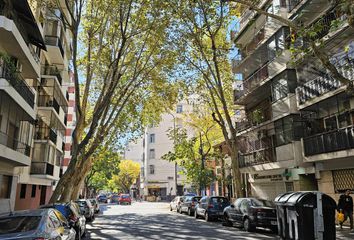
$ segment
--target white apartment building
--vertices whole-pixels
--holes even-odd
[[[36,208],[40,205],[48,202],[54,187],[59,178],[65,146],[65,133],[67,124],[69,69],[69,61],[71,57],[71,40],[69,32],[65,27],[61,19],[62,13],[58,10],[52,12],[34,5],[29,5],[27,1],[14,1],[10,4],[0,0],[0,51],[2,56],[0,62],[0,179],[0,212],[15,210]]]
[[[162,114],[160,123],[156,126],[146,128],[144,135],[135,141],[128,144],[125,153],[125,159],[133,160],[141,164],[140,189],[140,194],[146,198],[148,196],[159,196],[163,200],[167,199],[171,196],[181,195],[185,192],[189,190],[190,186],[186,181],[184,176],[181,173],[181,169],[175,164],[161,158],[162,156],[173,150],[173,141],[168,137],[168,132],[173,129],[182,128],[183,124],[184,114],[193,110],[193,105],[184,101],[177,104],[175,110]]]

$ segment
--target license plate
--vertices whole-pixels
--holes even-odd
[[[271,225],[277,225],[277,221],[271,221]]]

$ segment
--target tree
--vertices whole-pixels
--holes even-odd
[[[214,174],[213,169],[208,163],[210,161],[214,161],[216,154],[212,146],[220,141],[221,133],[220,128],[216,125],[208,111],[208,108],[201,104],[199,105],[195,105],[195,111],[184,115],[184,124],[185,128],[170,129],[168,133],[169,138],[174,142],[173,152],[169,152],[161,158],[177,164],[182,167],[182,172],[186,177],[188,182],[198,187],[200,194],[203,188],[211,184],[216,178]]]
[[[108,190],[109,188],[108,183],[111,178],[112,180],[112,175],[117,175],[119,172],[119,164],[121,160],[120,154],[115,151],[111,149],[100,146],[97,150],[97,152],[93,154],[92,159],[92,166],[90,171],[85,179],[85,185],[86,195],[90,195],[89,192],[96,192],[100,190]]]
[[[167,72],[171,68],[175,54],[164,46],[166,35],[165,30],[169,22],[169,16],[163,11],[164,5],[155,1],[133,0],[82,0],[64,1],[48,0],[44,2],[49,9],[59,8],[63,14],[61,16],[67,28],[71,30],[73,51],[72,61],[75,85],[75,107],[77,120],[75,129],[73,133],[73,143],[72,158],[67,170],[59,181],[50,201],[66,201],[76,198],[81,184],[90,170],[92,157],[98,147],[115,141],[118,135],[122,137],[129,131],[141,131],[144,124],[156,120],[162,110],[162,106],[171,104],[175,96],[173,84],[167,81]],[[149,111],[153,106],[155,111]]]
[[[108,187],[112,190],[116,192],[120,192],[129,193],[130,188],[133,183],[135,183],[136,179],[139,177],[140,173],[140,167],[139,163],[137,163],[131,160],[122,160],[119,164],[118,166],[119,170],[118,174],[112,176],[112,177],[108,182]]]

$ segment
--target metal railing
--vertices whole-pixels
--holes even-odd
[[[31,147],[25,143],[21,142],[17,139],[6,134],[7,133],[0,132],[0,144],[6,146],[11,149],[23,154],[24,155],[29,157],[31,152]]]
[[[325,133],[318,134],[304,138],[303,137],[304,152],[305,156],[311,156],[319,154],[328,153],[337,151],[350,149],[354,148],[354,125],[349,127],[340,129],[333,130]]]
[[[59,70],[58,70],[57,66],[53,65],[45,65],[41,67],[41,71],[43,75],[45,75],[56,76],[61,86],[62,84],[62,77]]]
[[[49,45],[58,47],[61,53],[62,57],[64,57],[64,51],[62,43],[62,40],[57,36],[52,36],[46,35],[45,37],[45,41],[46,45]]]
[[[276,159],[274,153],[274,149],[272,148],[267,148],[269,149],[264,149],[259,151],[255,153],[245,154],[240,154],[239,157],[239,167],[243,168],[244,167],[256,166],[257,165],[269,163],[276,162]]]
[[[60,151],[56,150],[56,158],[55,165],[57,166],[61,166],[61,164],[63,160],[63,155]]]
[[[38,98],[38,106],[41,107],[53,107],[55,111],[56,111],[58,115],[60,111],[60,106],[56,100],[55,98],[51,99],[49,95],[39,95]]]
[[[34,101],[35,95],[33,91],[28,85],[27,83],[22,77],[19,73],[15,72],[6,64],[4,60],[0,58],[0,78],[3,78],[7,80],[12,86],[33,109],[34,105]]]
[[[50,128],[46,126],[47,127],[36,127],[36,131],[35,138],[37,140],[48,140],[48,139],[54,143],[55,145],[57,141],[57,135],[55,131]]]
[[[305,83],[301,86],[297,87],[296,91],[298,96],[298,101],[300,105],[312,99],[320,96],[331,91],[333,91],[341,87],[342,85],[339,81],[335,79],[328,74],[323,75],[325,76],[319,76],[312,80]],[[339,73],[343,75],[345,77],[349,79],[354,79],[354,67],[349,67],[348,66],[344,67],[338,68]]]
[[[31,169],[30,173],[32,174],[49,175],[53,176],[54,174],[54,166],[52,164],[44,162],[32,162],[31,165]]]

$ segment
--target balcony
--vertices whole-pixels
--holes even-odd
[[[327,75],[317,77],[314,79],[305,83],[297,88],[296,91],[298,99],[298,104],[303,107],[310,105],[322,100],[320,97],[325,94],[339,89],[343,85],[339,81],[333,78],[329,74],[325,74]],[[339,72],[344,76],[349,79],[354,79],[354,65],[353,67],[339,68]]]
[[[276,162],[276,159],[274,153],[274,149],[272,148],[267,148],[269,149],[264,149],[253,153],[247,154],[240,154],[239,157],[239,167],[241,168],[254,166],[264,164]]]
[[[49,140],[54,144],[58,143],[57,142],[57,133],[52,129],[47,126],[42,126],[40,127],[36,127],[35,141],[36,140]]]
[[[354,147],[354,126],[350,126],[350,127],[339,129],[307,137],[303,139],[304,153],[305,157],[326,153],[337,152],[337,151],[353,149]]]
[[[54,176],[54,165],[50,164],[51,163],[41,162],[33,162],[32,161],[31,166],[30,174],[35,175],[47,175]]]
[[[4,78],[16,91],[23,99],[33,110],[34,106],[34,101],[35,95],[33,91],[28,85],[26,81],[24,80],[20,74],[16,72],[7,64],[5,62],[3,59],[0,59],[0,78]]]
[[[42,65],[41,71],[42,75],[44,75],[55,76],[57,79],[60,85],[61,87],[62,85],[62,81],[63,83],[62,77],[60,73],[61,72],[58,68],[57,66],[53,65],[44,65],[43,67]]]
[[[28,157],[29,157],[31,152],[31,148],[28,144],[21,142],[17,139],[13,138],[15,137],[10,136],[3,132],[0,132],[0,144],[5,146]]]
[[[60,111],[60,106],[58,102],[57,102],[55,98],[52,99],[49,95],[40,95],[38,98],[38,107],[49,107],[53,108],[58,115],[59,115]]]
[[[63,46],[62,41],[58,36],[50,36],[46,35],[45,38],[45,42],[47,46],[48,52],[49,55],[52,61],[51,62],[58,64],[64,64],[64,50]]]

